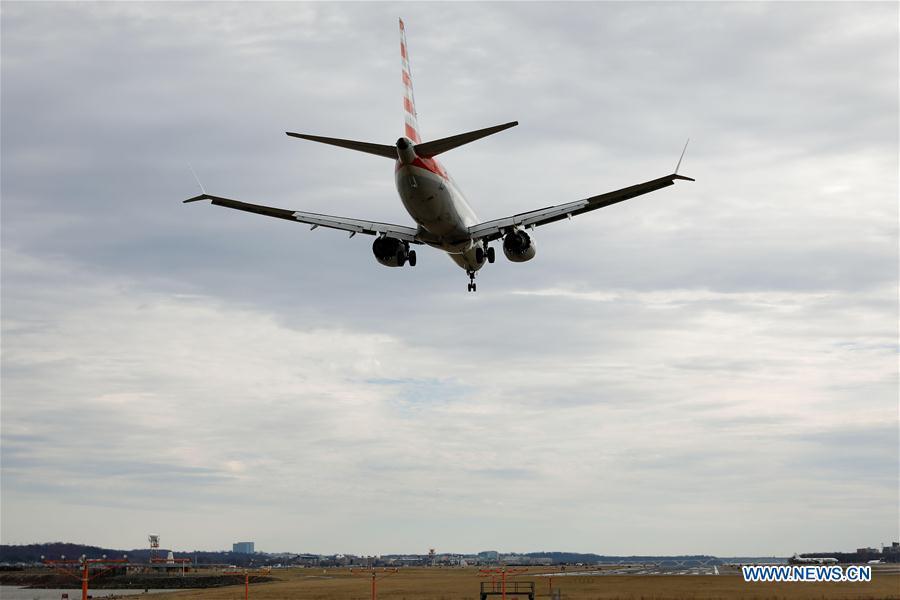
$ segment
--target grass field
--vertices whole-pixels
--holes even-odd
[[[553,587],[561,592],[561,600],[654,599],[817,599],[865,599],[900,598],[900,572],[874,571],[871,583],[747,583],[735,572],[718,576],[584,576],[553,578]],[[280,580],[250,586],[250,600],[294,599],[299,600],[371,600],[371,578],[366,575],[351,575],[348,569],[308,569],[281,569],[271,573]],[[476,569],[406,568],[378,582],[378,600],[479,600],[479,584],[483,580]],[[152,600],[239,600],[243,598],[244,586],[154,594]],[[533,577],[527,573],[511,579],[536,581],[537,600],[549,600],[549,582],[544,577]]]

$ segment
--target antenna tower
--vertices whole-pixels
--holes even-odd
[[[149,562],[152,564],[157,556],[159,549],[160,545],[159,541],[161,536],[154,534],[148,535],[148,539],[150,546],[150,558]]]

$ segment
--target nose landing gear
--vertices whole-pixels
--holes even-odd
[[[469,292],[473,292],[477,291],[477,288],[474,280],[475,278],[475,271],[467,271],[468,275],[469,275],[470,281],[468,285],[468,290]]]

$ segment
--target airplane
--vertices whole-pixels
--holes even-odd
[[[468,292],[476,292],[475,274],[487,263],[495,263],[495,249],[490,243],[502,239],[502,249],[507,259],[517,264],[535,257],[534,228],[615,204],[674,184],[676,180],[696,181],[677,173],[687,148],[686,143],[673,173],[645,182],[586,198],[488,221],[480,221],[451,176],[435,157],[453,149],[518,125],[516,121],[425,142],[421,140],[414,97],[404,21],[400,19],[400,47],[403,85],[404,135],[391,145],[291,132],[285,132],[289,136],[379,156],[395,161],[395,184],[402,203],[416,225],[412,226],[369,221],[259,205],[208,194],[198,180],[202,193],[183,202],[209,200],[215,205],[308,224],[311,230],[322,227],[346,231],[351,238],[358,233],[376,236],[371,249],[378,263],[390,267],[416,266],[417,252],[410,245],[427,245],[443,251],[469,276]]]
[[[796,564],[817,564],[821,565],[832,564],[836,564],[839,562],[836,558],[830,557],[802,557],[796,553],[791,557],[790,562]]]

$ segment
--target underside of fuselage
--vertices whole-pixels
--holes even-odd
[[[406,210],[419,226],[421,240],[431,246],[446,252],[457,265],[470,272],[476,271],[484,265],[476,260],[476,247],[469,234],[468,227],[478,222],[474,213],[450,177],[437,161],[416,159],[415,163],[405,164],[399,161],[396,165],[395,180],[398,193]]]

